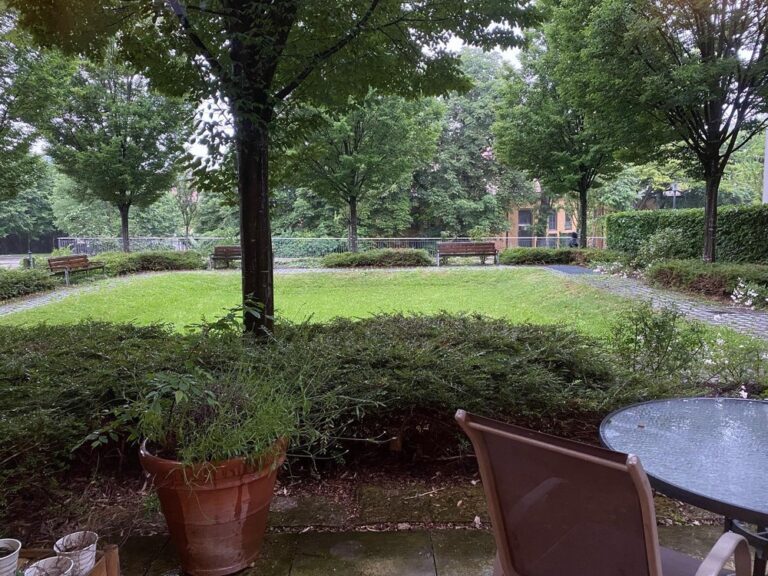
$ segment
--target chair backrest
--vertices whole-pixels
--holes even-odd
[[[456,419],[472,441],[482,477],[497,546],[498,562],[504,576],[552,576],[565,575],[614,576],[661,576],[661,565],[651,487],[637,457],[550,436],[523,428],[468,414],[459,409]]]

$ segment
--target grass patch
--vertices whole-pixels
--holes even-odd
[[[338,317],[359,318],[394,312],[427,314],[441,312],[481,313],[492,317],[541,324],[568,324],[588,334],[605,335],[610,321],[626,304],[625,300],[573,282],[545,270],[530,269],[454,270],[447,269],[442,271],[375,271],[332,273],[305,273],[275,276],[275,298],[278,318],[298,322],[311,318],[318,322]],[[1,325],[70,324],[89,319],[139,324],[169,323],[179,330],[204,318],[213,319],[239,303],[240,275],[234,272],[190,272],[135,277],[80,295],[76,294],[45,306],[0,317]]]

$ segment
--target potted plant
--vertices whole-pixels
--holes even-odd
[[[299,411],[293,392],[249,366],[242,365],[226,373],[161,374],[154,377],[145,393],[123,409],[119,419],[133,422],[133,437],[141,438],[140,461],[156,488],[172,541],[180,555],[183,571],[194,576],[218,576],[236,572],[251,565],[257,558],[266,528],[269,508],[278,471],[284,461],[289,440],[297,432]]]

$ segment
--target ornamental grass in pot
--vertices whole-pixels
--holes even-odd
[[[298,399],[289,388],[244,364],[227,373],[160,374],[152,379],[147,391],[124,409],[120,419],[133,422],[135,438],[141,438],[140,461],[156,488],[172,541],[180,557],[183,571],[194,576],[218,576],[236,572],[251,565],[257,558],[267,525],[268,512],[278,471],[284,462],[287,446],[298,430]]]

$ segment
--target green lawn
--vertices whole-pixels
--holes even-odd
[[[485,271],[458,270],[389,272],[385,271],[363,271],[328,273],[309,273],[275,276],[276,317],[299,321],[306,319],[325,320],[338,316],[363,317],[382,312],[431,313],[440,311],[480,313],[496,317],[505,317],[518,322],[571,324],[590,334],[604,335],[611,319],[627,301],[568,281],[563,277],[542,269],[498,268]],[[228,272],[195,272],[136,276],[89,292],[33,309],[0,317],[0,324],[30,324],[44,321],[53,324],[74,323],[87,318],[143,324],[158,322],[170,323],[181,329],[204,318],[214,319],[239,302],[240,274]]]

